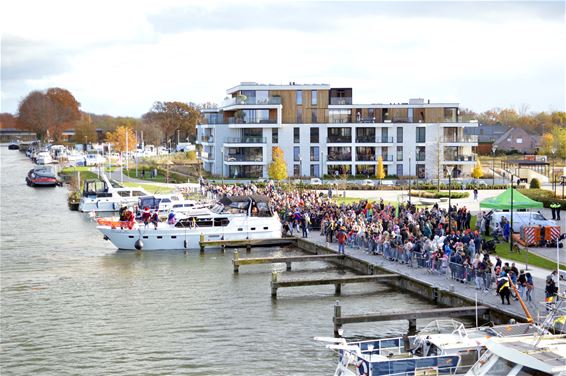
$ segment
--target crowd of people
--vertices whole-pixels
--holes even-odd
[[[216,197],[238,195],[263,194],[269,197],[274,211],[278,213],[282,221],[284,233],[288,235],[299,234],[306,239],[311,231],[317,231],[329,243],[338,243],[339,253],[344,253],[347,248],[358,248],[372,254],[381,255],[388,260],[405,264],[409,266],[427,268],[432,273],[444,274],[457,281],[473,284],[477,290],[490,291],[495,289],[495,293],[500,295],[502,304],[510,304],[510,298],[518,299],[509,281],[514,285],[523,300],[531,302],[534,283],[531,274],[517,268],[514,263],[505,263],[496,255],[494,259],[490,254],[495,248],[493,241],[486,241],[483,236],[489,234],[489,217],[484,213],[479,215],[476,223],[472,227],[472,215],[466,207],[454,207],[450,210],[435,205],[430,208],[419,208],[409,202],[400,203],[397,207],[383,201],[373,202],[363,199],[353,203],[337,203],[333,199],[331,189],[326,195],[309,190],[284,190],[269,183],[264,189],[252,185],[202,185],[203,193]],[[547,278],[546,295],[551,299],[556,293],[556,278]],[[508,227],[505,222],[501,226],[501,235],[505,236]]]

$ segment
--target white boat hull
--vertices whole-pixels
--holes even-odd
[[[88,198],[83,197],[80,202],[79,207],[79,211],[84,212],[114,212],[119,211],[122,205],[129,205],[129,206],[137,204],[137,197],[127,198],[125,197],[118,200],[115,198],[110,197],[106,199],[104,198],[98,198],[94,199]]]
[[[111,242],[119,249],[130,250],[135,250],[136,241],[140,240],[143,244],[142,251],[165,250],[199,249],[200,236],[203,235],[205,241],[224,240],[267,239],[278,239],[282,236],[281,224],[278,218],[275,216],[270,218],[247,217],[236,220],[228,226],[224,227],[180,228],[163,223],[159,224],[157,230],[151,224],[146,227],[142,224],[137,225],[132,229],[111,228],[110,226],[98,226],[97,228]]]

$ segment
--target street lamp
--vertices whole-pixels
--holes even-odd
[[[497,145],[493,144],[492,145],[492,182],[492,190],[495,185],[495,177],[494,162],[495,154],[497,147]]]
[[[221,160],[221,169],[222,185],[224,185],[224,150],[222,147],[221,152],[222,157]]]
[[[557,149],[554,145],[551,150],[553,159],[552,163],[552,167],[551,176],[552,181],[551,181],[553,193],[554,195],[556,192],[555,181],[554,177],[555,171],[555,155],[557,151]]]
[[[412,157],[410,153],[408,158],[409,162],[408,170],[409,174],[409,185],[408,200],[409,206],[411,203],[411,157]]]
[[[513,204],[514,198],[513,200],[514,182],[514,176],[515,175],[511,174],[511,190],[510,201],[511,199],[510,208],[510,221],[509,240],[510,247],[509,249],[511,254],[513,251]]]
[[[455,166],[446,166],[446,170],[448,174],[449,183],[448,187],[449,191],[448,206],[449,204],[448,213],[448,218],[449,222],[448,227],[448,233],[451,234],[451,179],[454,167]]]

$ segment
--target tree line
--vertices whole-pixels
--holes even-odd
[[[140,118],[128,117],[115,117],[108,115],[100,115],[88,113],[81,110],[80,105],[70,91],[60,88],[50,88],[43,91],[33,91],[20,101],[16,115],[5,113],[0,114],[0,128],[13,128],[35,132],[39,140],[59,142],[63,139],[62,134],[65,130],[74,129],[75,134],[73,141],[77,143],[89,143],[98,141],[97,129],[102,130],[104,139],[118,142],[116,138],[128,132],[133,134],[131,145],[135,149],[137,140],[143,139],[146,144],[153,144],[157,145],[169,143],[174,145],[179,141],[196,141],[196,125],[202,120],[201,108],[212,106],[208,103],[201,105],[193,103],[158,101]]]

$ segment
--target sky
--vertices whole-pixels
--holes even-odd
[[[458,102],[461,107],[479,111],[507,107],[531,111],[562,111],[566,110],[565,87],[566,22],[564,1],[261,1],[97,0],[2,1],[0,8],[1,52],[1,112],[17,113],[19,103],[30,91],[58,87],[68,89],[81,104],[82,111],[117,116],[142,116],[157,101],[207,102],[222,103],[227,89],[241,82],[284,84],[290,83],[324,83],[336,87],[353,87],[353,103],[400,103],[412,98],[423,98],[435,102]]]

